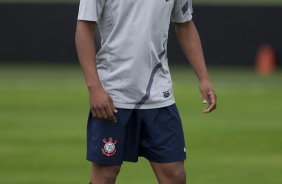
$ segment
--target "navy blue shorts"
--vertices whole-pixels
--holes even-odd
[[[186,154],[184,138],[182,125],[176,105],[175,104],[170,106],[156,109],[116,109],[119,111],[116,115],[117,119],[117,124],[110,121],[93,118],[91,112],[89,115],[87,129],[87,160],[97,164],[110,165],[121,165],[123,161],[136,162],[138,161],[138,156],[142,156],[153,162],[162,163],[166,163],[182,161],[186,159]]]

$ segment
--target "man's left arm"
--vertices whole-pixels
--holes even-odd
[[[200,38],[197,30],[192,20],[184,23],[175,23],[175,28],[177,37],[181,47],[187,59],[191,65],[198,78],[200,82],[199,88],[203,98],[203,103],[208,103],[208,107],[203,110],[204,113],[208,113],[213,111],[216,107],[217,103],[217,99],[215,91],[209,79],[209,78],[202,49]]]

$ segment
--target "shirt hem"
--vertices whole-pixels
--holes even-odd
[[[172,19],[171,22],[176,23],[183,23],[191,21],[193,17],[194,16],[190,15],[185,18],[179,19]]]
[[[78,15],[77,20],[81,21],[85,21],[98,22],[98,19],[94,17],[87,17],[83,16],[79,16]]]
[[[152,109],[165,107],[175,104],[175,100],[173,99],[170,100],[158,103],[150,104],[142,104],[141,107],[135,108],[136,104],[127,104],[118,102],[114,102],[114,104],[116,108],[129,109]]]

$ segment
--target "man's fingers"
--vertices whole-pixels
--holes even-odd
[[[216,104],[216,96],[214,92],[209,92],[208,95],[211,102],[211,104]]]
[[[117,120],[112,111],[111,112],[110,104],[109,106],[102,108],[95,108],[97,109],[92,108],[91,110],[93,117],[100,119],[109,120],[114,122],[118,121]]]
[[[103,108],[101,108],[100,111],[102,115],[102,119],[109,119],[109,117],[106,111],[107,107]]]
[[[96,118],[97,118],[97,112],[96,114],[95,109],[91,108],[92,116]]]
[[[102,113],[101,113],[100,109],[95,109],[96,114],[96,118],[102,119],[103,117]]]
[[[115,117],[114,113],[117,113],[117,111],[113,103],[113,101],[111,97],[109,96],[108,95],[109,99],[109,107],[107,108],[107,112],[110,119],[112,121],[115,123],[117,122],[117,118]]]
[[[117,113],[118,112],[116,108],[115,109],[114,105],[111,105],[111,109],[113,113]]]
[[[104,118],[103,117],[101,110],[101,108],[99,108],[91,107],[91,110],[93,117],[100,119]]]
[[[208,102],[208,91],[206,90],[201,90],[202,96],[202,102],[203,104],[207,104]]]
[[[214,92],[210,92],[208,93],[208,97],[209,101],[208,99],[209,105],[209,107],[204,110],[204,113],[208,113],[214,111],[212,110],[216,109],[216,96]]]
[[[115,123],[117,122],[117,120],[114,114],[114,112],[113,112],[111,107],[109,106],[106,110],[108,116],[109,117],[107,118]]]
[[[117,113],[118,112],[113,103],[113,101],[111,97],[109,95],[110,103],[110,104],[112,112]]]
[[[91,108],[92,113],[93,117],[100,119],[103,119],[103,115],[101,111],[99,110],[101,109],[95,108]]]
[[[96,119],[109,120],[115,122],[117,122],[117,119],[114,114],[118,112],[114,106],[112,98],[108,95],[106,99],[102,99],[99,103],[95,104],[92,106],[91,106],[91,110],[93,117],[98,118]],[[91,102],[89,103],[91,104]]]
[[[216,104],[210,104],[208,108],[204,110],[204,113],[209,113],[216,109]]]

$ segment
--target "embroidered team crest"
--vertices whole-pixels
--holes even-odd
[[[105,144],[103,148],[102,149],[102,153],[108,157],[109,157],[113,156],[116,152],[116,145],[118,142],[117,140],[113,141],[113,139],[111,136],[108,140],[105,138],[104,137],[103,141]]]
[[[171,93],[169,89],[168,91],[163,92],[164,99],[165,98],[166,98],[170,97]]]

